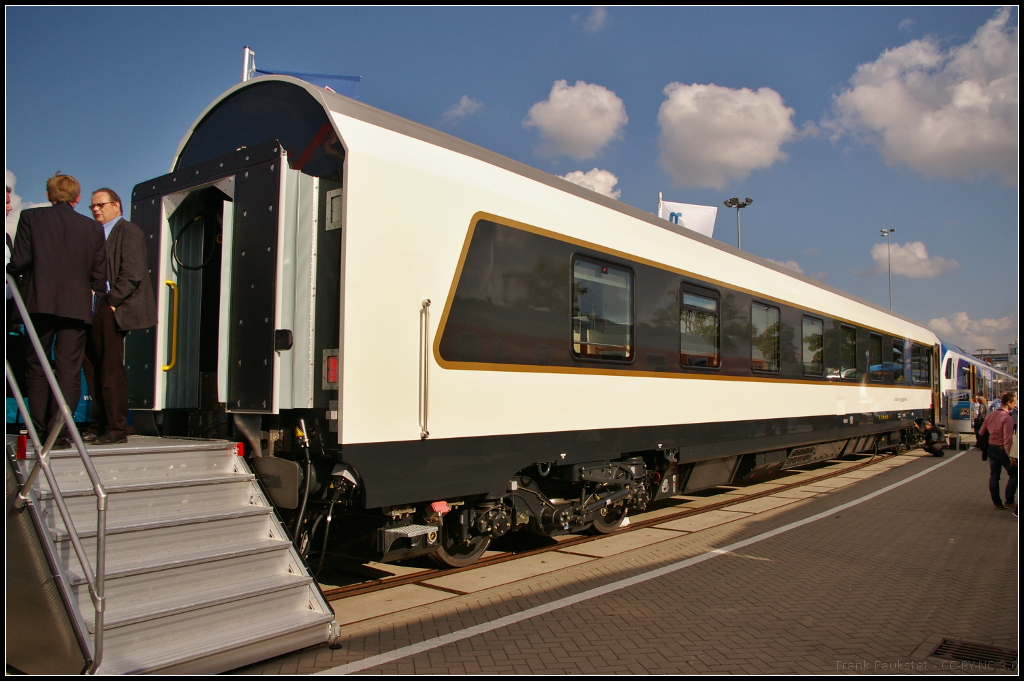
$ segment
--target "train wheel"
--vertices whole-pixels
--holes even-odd
[[[628,510],[623,506],[602,509],[597,519],[595,519],[590,529],[591,534],[609,534],[618,530],[622,525],[627,515]]]
[[[448,539],[447,532],[442,531],[441,540],[441,546],[429,556],[436,564],[442,567],[458,568],[470,565],[478,560],[489,547],[492,538],[477,535],[471,538],[467,545],[457,541]]]

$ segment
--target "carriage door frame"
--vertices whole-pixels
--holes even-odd
[[[132,196],[132,220],[143,230],[147,244],[147,263],[157,303],[158,326],[130,332],[126,344],[126,367],[128,375],[129,405],[132,410],[157,411],[166,408],[167,378],[163,367],[171,364],[174,295],[165,282],[172,279],[168,217],[176,205],[172,199],[205,187],[234,185],[232,204],[225,204],[218,339],[218,401],[225,403],[228,412],[273,413],[278,409],[279,397],[281,340],[277,332],[281,319],[283,204],[287,163],[286,152],[275,139],[143,182],[134,188]]]

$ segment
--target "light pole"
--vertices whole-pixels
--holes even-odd
[[[741,250],[740,212],[739,214],[740,209],[748,206],[754,201],[748,197],[743,201],[740,201],[736,196],[725,201],[724,204],[727,207],[736,207],[737,223],[737,248]]]
[[[891,272],[891,240],[890,235],[897,230],[893,228],[891,229],[884,229],[880,230],[881,235],[885,236],[887,240],[887,252],[888,274],[889,304],[889,309],[892,310],[892,295]]]

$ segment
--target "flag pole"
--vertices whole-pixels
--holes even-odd
[[[251,78],[251,74],[254,69],[254,62],[255,52],[251,50],[248,46],[245,46],[243,50],[243,63],[242,82],[246,82]]]

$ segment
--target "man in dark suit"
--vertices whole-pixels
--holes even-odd
[[[139,227],[123,219],[121,199],[112,189],[104,188],[93,192],[90,208],[97,222],[102,223],[105,236],[107,293],[99,297],[91,330],[87,342],[84,366],[86,379],[93,398],[93,416],[85,441],[100,444],[114,444],[127,442],[127,420],[128,406],[127,381],[124,363],[124,339],[128,331],[154,326],[157,321],[156,306],[147,264],[147,251],[144,234]]]
[[[75,212],[74,207],[80,199],[80,185],[73,177],[58,173],[47,181],[47,197],[53,206],[23,210],[20,216],[8,271],[21,279],[19,288],[44,350],[53,352],[55,375],[64,399],[73,412],[80,396],[80,374],[88,327],[93,318],[93,292],[105,292],[106,260],[102,227],[99,223]],[[56,399],[51,395],[40,360],[30,346],[26,356],[26,386],[32,420],[41,437],[61,418]],[[65,427],[57,441],[57,447],[68,447],[70,443]]]

